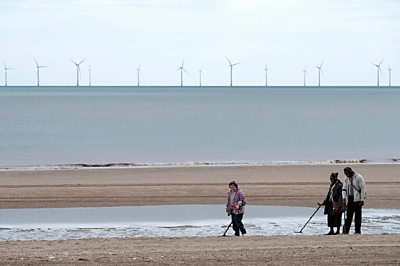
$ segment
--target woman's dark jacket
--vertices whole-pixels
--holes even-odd
[[[338,201],[342,199],[342,189],[343,185],[341,181],[340,180],[336,180],[338,181],[335,183],[332,193],[333,191],[333,195],[332,197],[334,202],[340,202]],[[324,214],[331,214],[333,209],[333,203],[330,198],[331,189],[332,187],[330,186],[325,200],[324,201],[324,206],[325,204],[324,210]]]

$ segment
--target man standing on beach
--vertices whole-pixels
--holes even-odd
[[[353,217],[353,214],[355,214],[355,234],[361,234],[362,208],[364,204],[365,196],[365,183],[363,177],[359,174],[353,171],[349,166],[344,169],[344,173],[346,176],[344,183],[342,193],[343,200],[346,205],[347,203],[347,215],[344,226],[343,231],[344,235],[349,233]]]

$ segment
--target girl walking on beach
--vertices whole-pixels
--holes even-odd
[[[233,229],[235,232],[235,236],[240,236],[240,232],[243,236],[244,235],[246,234],[246,230],[242,221],[245,209],[244,204],[245,206],[245,196],[243,192],[235,181],[233,181],[229,183],[229,185],[230,191],[228,192],[226,208],[226,212],[231,216],[232,225]]]
[[[327,220],[328,226],[331,230],[326,235],[335,235],[340,233],[341,222],[342,218],[342,213],[344,210],[344,204],[342,198],[342,190],[343,184],[338,178],[338,173],[331,173],[330,178],[330,186],[325,200],[321,205],[325,206],[324,212],[327,216]],[[334,230],[335,226],[337,228],[335,233]]]

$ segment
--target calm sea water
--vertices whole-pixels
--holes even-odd
[[[356,88],[346,87],[324,88],[281,88],[243,87],[237,88],[215,87],[78,87],[1,87],[0,92],[0,167],[8,167],[86,163],[157,163],[218,162],[251,163],[286,161],[320,161],[340,159],[366,159],[374,161],[389,161],[400,156],[400,88]]]

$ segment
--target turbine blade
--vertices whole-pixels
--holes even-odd
[[[80,61],[78,65],[82,64],[86,59],[85,57],[84,59]]]
[[[36,59],[34,57],[34,60],[36,64],[37,67],[39,67],[39,65]]]
[[[74,62],[76,61],[71,60],[70,61],[76,65],[77,67],[78,65],[78,63]]]
[[[384,60],[384,59],[383,57],[379,64],[379,67],[381,65]]]
[[[183,69],[186,74],[189,74],[187,70],[184,68]]]
[[[184,58],[181,65],[182,69],[184,65]]]
[[[228,57],[226,57],[227,61],[228,61],[230,66],[232,66],[232,64]]]
[[[240,62],[238,62],[232,65],[233,66],[240,64]]]

